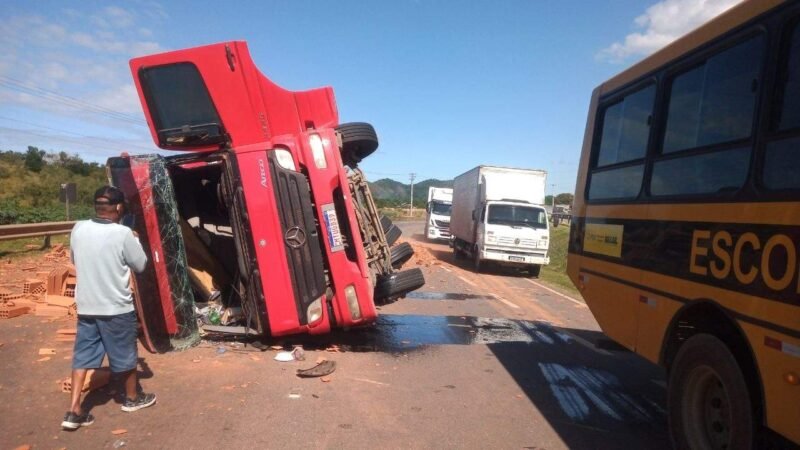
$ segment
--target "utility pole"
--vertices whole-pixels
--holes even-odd
[[[416,177],[416,173],[411,173],[409,174],[410,182],[410,200],[409,213],[409,217],[413,217],[413,193],[414,181]]]
[[[550,185],[552,189],[552,206],[554,211],[555,203],[555,199],[556,195],[555,192],[555,188],[556,184],[550,184]]]

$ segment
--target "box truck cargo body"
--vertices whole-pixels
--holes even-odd
[[[451,188],[429,187],[426,219],[425,226],[425,236],[430,239],[450,239],[450,217],[451,211],[453,190]]]
[[[547,214],[543,206],[545,194],[546,171],[485,166],[479,166],[455,178],[454,183],[450,228],[455,256],[472,258],[476,271],[487,261],[525,268],[534,276],[538,275],[542,265],[548,264],[549,231]]]

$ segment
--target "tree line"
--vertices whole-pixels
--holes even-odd
[[[45,222],[66,220],[65,205],[58,200],[62,183],[75,183],[77,188],[77,201],[70,205],[70,219],[75,220],[93,217],[92,195],[96,189],[107,182],[104,166],[94,162],[86,162],[77,155],[71,155],[64,152],[48,152],[30,145],[26,152],[0,151],[0,225],[8,224]]]

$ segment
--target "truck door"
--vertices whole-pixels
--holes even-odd
[[[200,339],[194,315],[194,297],[189,282],[183,237],[180,231],[176,202],[172,184],[163,157],[155,155],[133,157],[115,157],[108,160],[107,166],[111,182],[125,193],[127,204],[127,221],[131,222],[148,257],[148,264],[143,272],[135,275],[134,294],[138,318],[143,329],[142,340],[148,351],[163,352],[192,345]]]

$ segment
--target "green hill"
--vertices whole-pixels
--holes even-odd
[[[382,179],[369,183],[372,194],[378,204],[382,206],[408,204],[410,193],[410,185],[406,184],[390,179]],[[420,206],[426,203],[429,187],[453,187],[453,180],[446,180],[428,179],[414,184],[414,201],[415,205]]]
[[[28,147],[28,152],[0,151],[0,224],[29,223],[66,220],[64,204],[59,201],[60,187],[62,183],[76,182],[78,198],[76,204],[70,206],[70,220],[89,218],[93,214],[92,205],[92,195],[97,188],[107,183],[104,166],[94,163],[86,163],[80,157],[63,152],[57,153],[44,152],[35,147]]]

